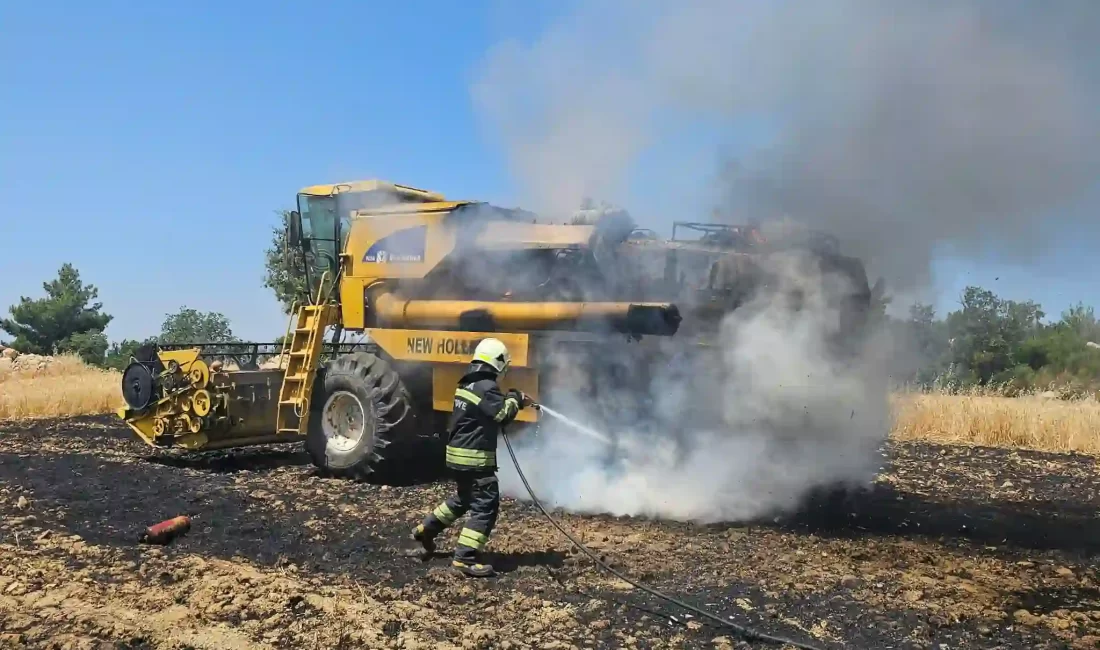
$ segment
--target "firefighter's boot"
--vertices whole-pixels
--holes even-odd
[[[426,530],[423,524],[419,524],[412,532],[412,539],[422,547],[422,557],[429,558],[435,553],[436,547],[434,536],[430,532]]]
[[[463,560],[454,559],[451,564],[455,569],[467,576],[472,577],[492,577],[496,574],[492,566],[488,564],[476,563]]]

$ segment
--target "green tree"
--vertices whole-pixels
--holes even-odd
[[[909,319],[905,323],[906,335],[919,362],[913,378],[918,384],[928,386],[935,382],[946,371],[950,361],[948,357],[949,345],[945,322],[937,320],[934,307],[930,304],[916,303],[909,308]]]
[[[56,352],[61,353],[69,353],[77,355],[86,363],[92,365],[103,365],[108,345],[108,341],[105,333],[101,331],[87,331],[74,334],[58,343]]]
[[[232,332],[228,319],[223,315],[217,312],[202,312],[183,306],[177,313],[167,315],[162,325],[160,334],[157,338],[159,343],[230,343],[240,341]]]
[[[57,279],[42,283],[47,296],[36,299],[21,296],[19,304],[10,307],[11,318],[0,319],[0,328],[15,337],[10,345],[21,352],[50,355],[66,352],[78,353],[88,363],[101,363],[108,344],[103,332],[113,317],[102,312],[102,302],[93,302],[98,296],[98,289],[93,285],[83,283],[77,270],[68,262],[60,268]]]
[[[876,322],[881,322],[885,320],[888,307],[893,302],[893,298],[885,293],[884,282],[881,277],[871,286],[871,292],[869,313]]]
[[[304,264],[302,250],[288,246],[288,229],[291,211],[284,210],[279,213],[279,225],[272,229],[271,245],[265,251],[265,267],[264,286],[272,290],[282,306],[284,313],[289,314],[295,301],[302,301],[307,297],[306,280],[303,272]]]
[[[1100,343],[1100,327],[1092,307],[1087,307],[1080,303],[1071,307],[1062,314],[1060,322],[1070,329],[1085,341]]]
[[[1025,364],[1033,371],[1033,381],[1038,384],[1075,384],[1083,386],[1100,382],[1100,351],[1087,345],[1090,336],[1094,336],[1093,323],[1088,321],[1092,311],[1079,306],[1064,313],[1062,320],[1046,327],[1035,336],[1023,343],[1017,355],[1020,363]]]
[[[918,303],[911,306],[908,319],[887,319],[901,343],[894,376],[928,387],[962,387],[977,383],[993,383],[1017,390],[1053,388],[1065,395],[1085,395],[1100,389],[1100,347],[1088,344],[1100,342],[1100,326],[1092,308],[1079,303],[1062,313],[1060,321],[1048,324],[1043,322],[1045,315],[1040,305],[1032,301],[1016,301],[1001,299],[992,292],[979,287],[967,287],[962,296],[960,309],[939,320],[932,306]]]
[[[963,372],[963,377],[969,381],[983,383],[1012,379],[1014,370],[1019,365],[1017,354],[1024,342],[1042,331],[1041,319],[1045,316],[1039,305],[1031,301],[1019,302],[1001,299],[991,291],[970,285],[964,290],[961,309],[948,315],[946,324],[950,339],[951,359]]]

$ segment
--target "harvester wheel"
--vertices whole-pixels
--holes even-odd
[[[387,447],[398,441],[396,437],[404,427],[398,427],[411,411],[411,396],[399,376],[385,360],[368,353],[354,353],[337,357],[318,373],[318,382],[313,394],[306,446],[313,463],[327,475],[351,478],[363,478],[379,469],[387,455]]]

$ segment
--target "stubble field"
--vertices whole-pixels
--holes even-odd
[[[297,446],[185,456],[152,452],[109,415],[78,416],[80,403],[101,414],[117,392],[117,376],[88,374],[66,385],[98,386],[81,399],[26,373],[0,378],[0,591],[0,647],[59,648],[643,648],[774,647],[740,638],[597,571],[528,504],[507,498],[490,549],[501,576],[478,582],[450,573],[446,556],[454,536],[444,538],[439,556],[427,562],[406,555],[406,534],[419,518],[447,494],[450,485],[429,475],[414,485],[392,486],[320,478]],[[1100,648],[1100,571],[1093,562],[1100,545],[1100,478],[1095,457],[1100,410],[1095,402],[907,394],[894,398],[897,420],[876,484],[842,504],[817,508],[778,521],[709,525],[561,514],[564,524],[616,567],[737,623],[829,648]],[[143,527],[181,513],[195,517],[192,531],[166,548],[136,544]],[[1051,453],[1015,448],[1022,446],[1091,453]],[[64,405],[63,418],[51,417],[50,404]]]

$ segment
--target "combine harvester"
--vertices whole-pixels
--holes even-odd
[[[638,375],[635,360],[661,364],[669,346],[652,344],[675,336],[679,348],[693,355],[710,344],[720,318],[769,285],[765,267],[758,263],[769,249],[753,232],[718,224],[677,223],[699,237],[664,240],[639,229],[625,212],[604,214],[593,223],[542,224],[530,213],[473,201],[453,201],[429,191],[375,180],[309,187],[301,191],[288,228],[288,245],[304,260],[309,296],[294,307],[277,368],[260,369],[255,362],[259,343],[146,347],[123,374],[120,416],[142,440],[155,447],[199,451],[302,441],[315,465],[333,476],[364,477],[416,452],[415,440],[440,433],[452,408],[455,387],[478,342],[489,335],[504,341],[514,361],[502,384],[540,398],[540,391],[563,373],[584,373],[598,389],[632,390],[629,374]],[[857,333],[873,296],[860,262],[820,249],[817,259],[851,278],[854,289],[838,297],[852,322],[843,331]],[[251,347],[254,359],[242,369],[226,370],[214,358]],[[613,349],[622,367],[592,366],[592,359],[607,358]],[[345,332],[366,334],[367,344],[340,343]],[[537,421],[539,412],[525,409],[517,419],[525,424]]]

